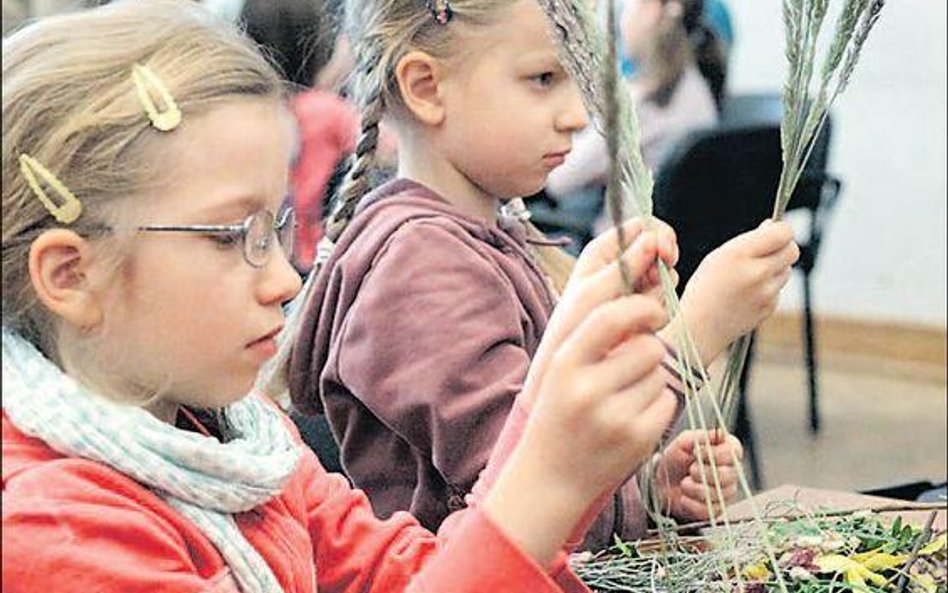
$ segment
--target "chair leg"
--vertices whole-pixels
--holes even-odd
[[[747,467],[750,473],[750,485],[755,492],[761,490],[763,480],[755,444],[755,435],[751,424],[747,406],[747,398],[749,378],[749,370],[752,365],[756,337],[752,335],[746,361],[739,382],[734,434],[741,442],[744,448]]]
[[[811,434],[817,434],[820,429],[820,419],[818,402],[819,396],[817,381],[817,370],[815,356],[815,333],[811,305],[811,290],[809,272],[805,271],[803,279],[804,313],[804,329],[805,351],[809,395],[810,429]]]

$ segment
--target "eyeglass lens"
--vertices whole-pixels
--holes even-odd
[[[266,209],[255,213],[248,218],[244,243],[246,260],[252,265],[259,267],[265,265],[270,254],[273,240],[279,241],[284,253],[288,256],[293,252],[294,216],[292,210],[288,209],[281,216],[278,228],[275,224],[273,214]]]

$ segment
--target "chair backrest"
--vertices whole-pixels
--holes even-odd
[[[678,144],[659,169],[653,194],[654,214],[669,223],[678,235],[681,257],[676,268],[680,278],[680,291],[705,255],[734,236],[757,226],[772,213],[782,162],[780,138],[781,100],[778,94],[733,96],[725,103],[718,126],[694,133]],[[829,119],[817,139],[788,209],[804,208],[816,211],[820,204],[829,148],[831,126]]]

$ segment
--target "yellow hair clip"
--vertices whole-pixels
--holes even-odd
[[[27,154],[21,154],[19,158],[20,169],[29,186],[37,197],[55,219],[62,224],[70,224],[78,218],[82,210],[82,205],[80,201],[61,181],[33,157]],[[57,205],[42,188],[37,177],[39,177],[62,198],[62,203]]]
[[[181,113],[169,91],[158,77],[146,66],[134,64],[132,68],[132,78],[135,85],[138,97],[148,116],[153,126],[160,131],[171,131],[180,124],[182,117]],[[149,92],[150,87],[160,98],[165,107],[165,111],[160,111],[153,101],[152,96]]]

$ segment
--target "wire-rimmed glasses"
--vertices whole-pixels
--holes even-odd
[[[228,237],[233,241],[242,241],[243,257],[251,267],[260,268],[266,264],[272,251],[274,239],[278,241],[287,257],[292,253],[295,225],[295,215],[292,207],[286,207],[281,213],[278,221],[268,209],[261,209],[249,215],[241,224],[227,225],[144,225],[137,227],[137,231],[156,232],[188,232],[219,236],[225,242]]]

